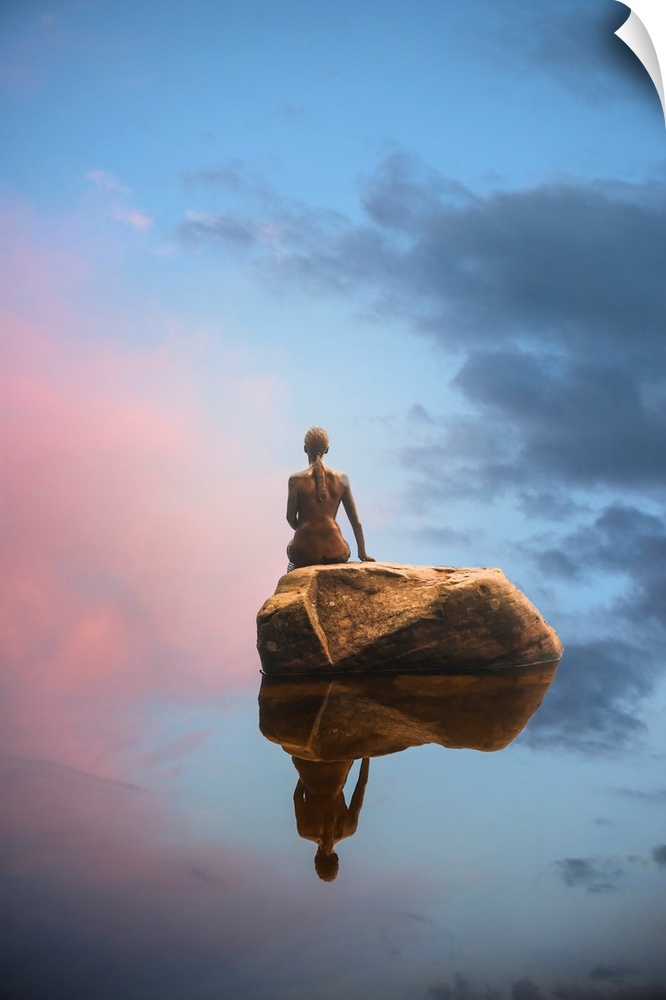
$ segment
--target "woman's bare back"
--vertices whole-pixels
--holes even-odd
[[[341,502],[349,519],[356,541],[359,560],[374,561],[366,552],[362,527],[359,521],[348,478],[344,473],[335,471],[324,465],[323,456],[328,453],[328,434],[320,427],[312,427],[305,435],[304,448],[310,463],[309,468],[293,475],[289,479],[287,509],[286,517],[295,534],[287,549],[291,568],[348,561],[351,553],[336,521],[336,516]]]
[[[322,470],[326,487],[324,498],[318,499],[318,488],[312,467],[291,476],[289,482],[288,520],[296,530],[287,551],[290,562],[297,567],[348,561],[351,553],[349,545],[345,540],[335,519],[341,502],[345,499],[349,486],[347,477],[324,466]]]

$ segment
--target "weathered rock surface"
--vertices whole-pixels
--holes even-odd
[[[521,592],[496,568],[449,568],[380,563],[348,563],[297,569],[281,577],[274,595],[265,602],[257,616],[257,645],[265,675],[293,675],[329,672],[460,672],[471,666],[499,667],[558,660],[563,650],[557,634]]]
[[[377,676],[344,674],[333,677],[263,677],[259,696],[260,730],[266,738],[279,744],[294,757],[315,761],[350,760],[399,752],[409,747],[432,743],[446,747],[494,751],[504,748],[519,734],[541,703],[556,672],[558,661],[515,668],[481,668],[464,673],[432,675],[396,674]]]

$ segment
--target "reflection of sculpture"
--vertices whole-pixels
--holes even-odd
[[[309,468],[290,476],[288,489],[287,520],[296,533],[287,549],[290,569],[319,564],[346,563],[350,556],[350,549],[343,537],[335,519],[341,501],[346,512],[353,530],[358,550],[358,556],[361,561],[375,561],[366,553],[362,527],[359,521],[348,478],[344,473],[334,471],[325,466],[322,460],[328,449],[328,436],[322,428],[313,427],[305,435],[304,449],[308,457]]]
[[[540,705],[557,670],[559,658],[546,662],[497,668],[472,668],[464,666],[439,674],[339,674],[335,676],[283,677],[263,676],[259,696],[259,728],[263,735],[289,753],[300,777],[293,796],[298,834],[318,844],[314,867],[322,880],[331,881],[338,874],[338,859],[334,849],[336,842],[356,832],[369,770],[369,758],[386,755],[433,742],[445,747],[495,751],[504,748],[519,734]],[[362,759],[357,783],[348,808],[342,791],[354,760]]]
[[[315,762],[292,757],[293,762],[299,774],[299,778],[294,794],[294,801],[297,829],[300,836],[318,844],[314,863],[318,876],[325,881],[332,881],[337,877],[339,862],[334,847],[337,842],[352,835],[356,832],[369,772],[369,759],[362,760],[355,789],[348,808],[345,802],[343,790],[353,763],[349,760],[330,762]]]
[[[300,776],[293,796],[299,835],[318,844],[314,865],[320,878],[329,882],[338,874],[338,857],[333,848],[338,841],[355,834],[369,772],[369,759],[430,743],[454,749],[501,750],[516,738],[539,707],[556,673],[559,657],[546,662],[496,667],[473,667],[465,664],[438,674],[384,672],[379,674],[344,674],[298,677],[262,677],[259,695],[259,729],[267,739],[282,746],[290,756]],[[342,793],[354,759],[363,761],[349,808]]]

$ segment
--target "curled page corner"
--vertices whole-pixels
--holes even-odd
[[[666,104],[662,66],[666,69],[666,0],[618,0],[632,9],[628,18],[615,33],[634,53],[641,62],[650,76],[659,96],[666,125]]]

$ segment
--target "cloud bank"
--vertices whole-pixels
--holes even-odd
[[[97,329],[86,339],[86,320],[57,289],[72,283],[70,271],[58,280],[64,262],[45,253],[38,260],[28,238],[13,249],[22,280],[38,291],[29,309],[20,310],[8,271],[3,313],[0,442],[4,460],[1,535],[4,563],[2,579],[2,750],[51,759],[105,774],[114,775],[114,753],[146,734],[145,705],[160,699],[194,704],[257,680],[254,613],[284,566],[275,538],[288,535],[278,508],[267,513],[265,495],[284,495],[278,470],[254,461],[255,440],[281,392],[275,379],[247,373],[238,358],[214,356],[211,343],[166,334],[157,346],[129,346],[121,331]]]
[[[566,595],[567,587],[582,581],[592,593],[599,576],[615,581],[619,596],[600,603],[587,623],[577,621],[566,638],[566,665],[527,737],[535,744],[555,743],[587,750],[610,749],[637,738],[642,730],[640,708],[661,669],[653,651],[664,641],[663,574],[666,525],[657,507],[666,481],[666,299],[662,293],[666,261],[666,187],[662,182],[558,179],[529,188],[476,193],[404,153],[393,153],[363,182],[359,218],[283,199],[237,162],[197,178],[230,206],[221,212],[192,213],[179,227],[183,244],[209,247],[259,269],[264,279],[292,287],[293,293],[342,298],[379,322],[400,323],[448,359],[453,376],[442,390],[461,399],[459,412],[434,413],[417,399],[410,412],[415,433],[398,456],[411,482],[411,500],[418,498],[419,537],[439,540],[451,502],[510,503],[534,536],[520,541],[522,555]],[[470,522],[457,536],[476,530]]]

